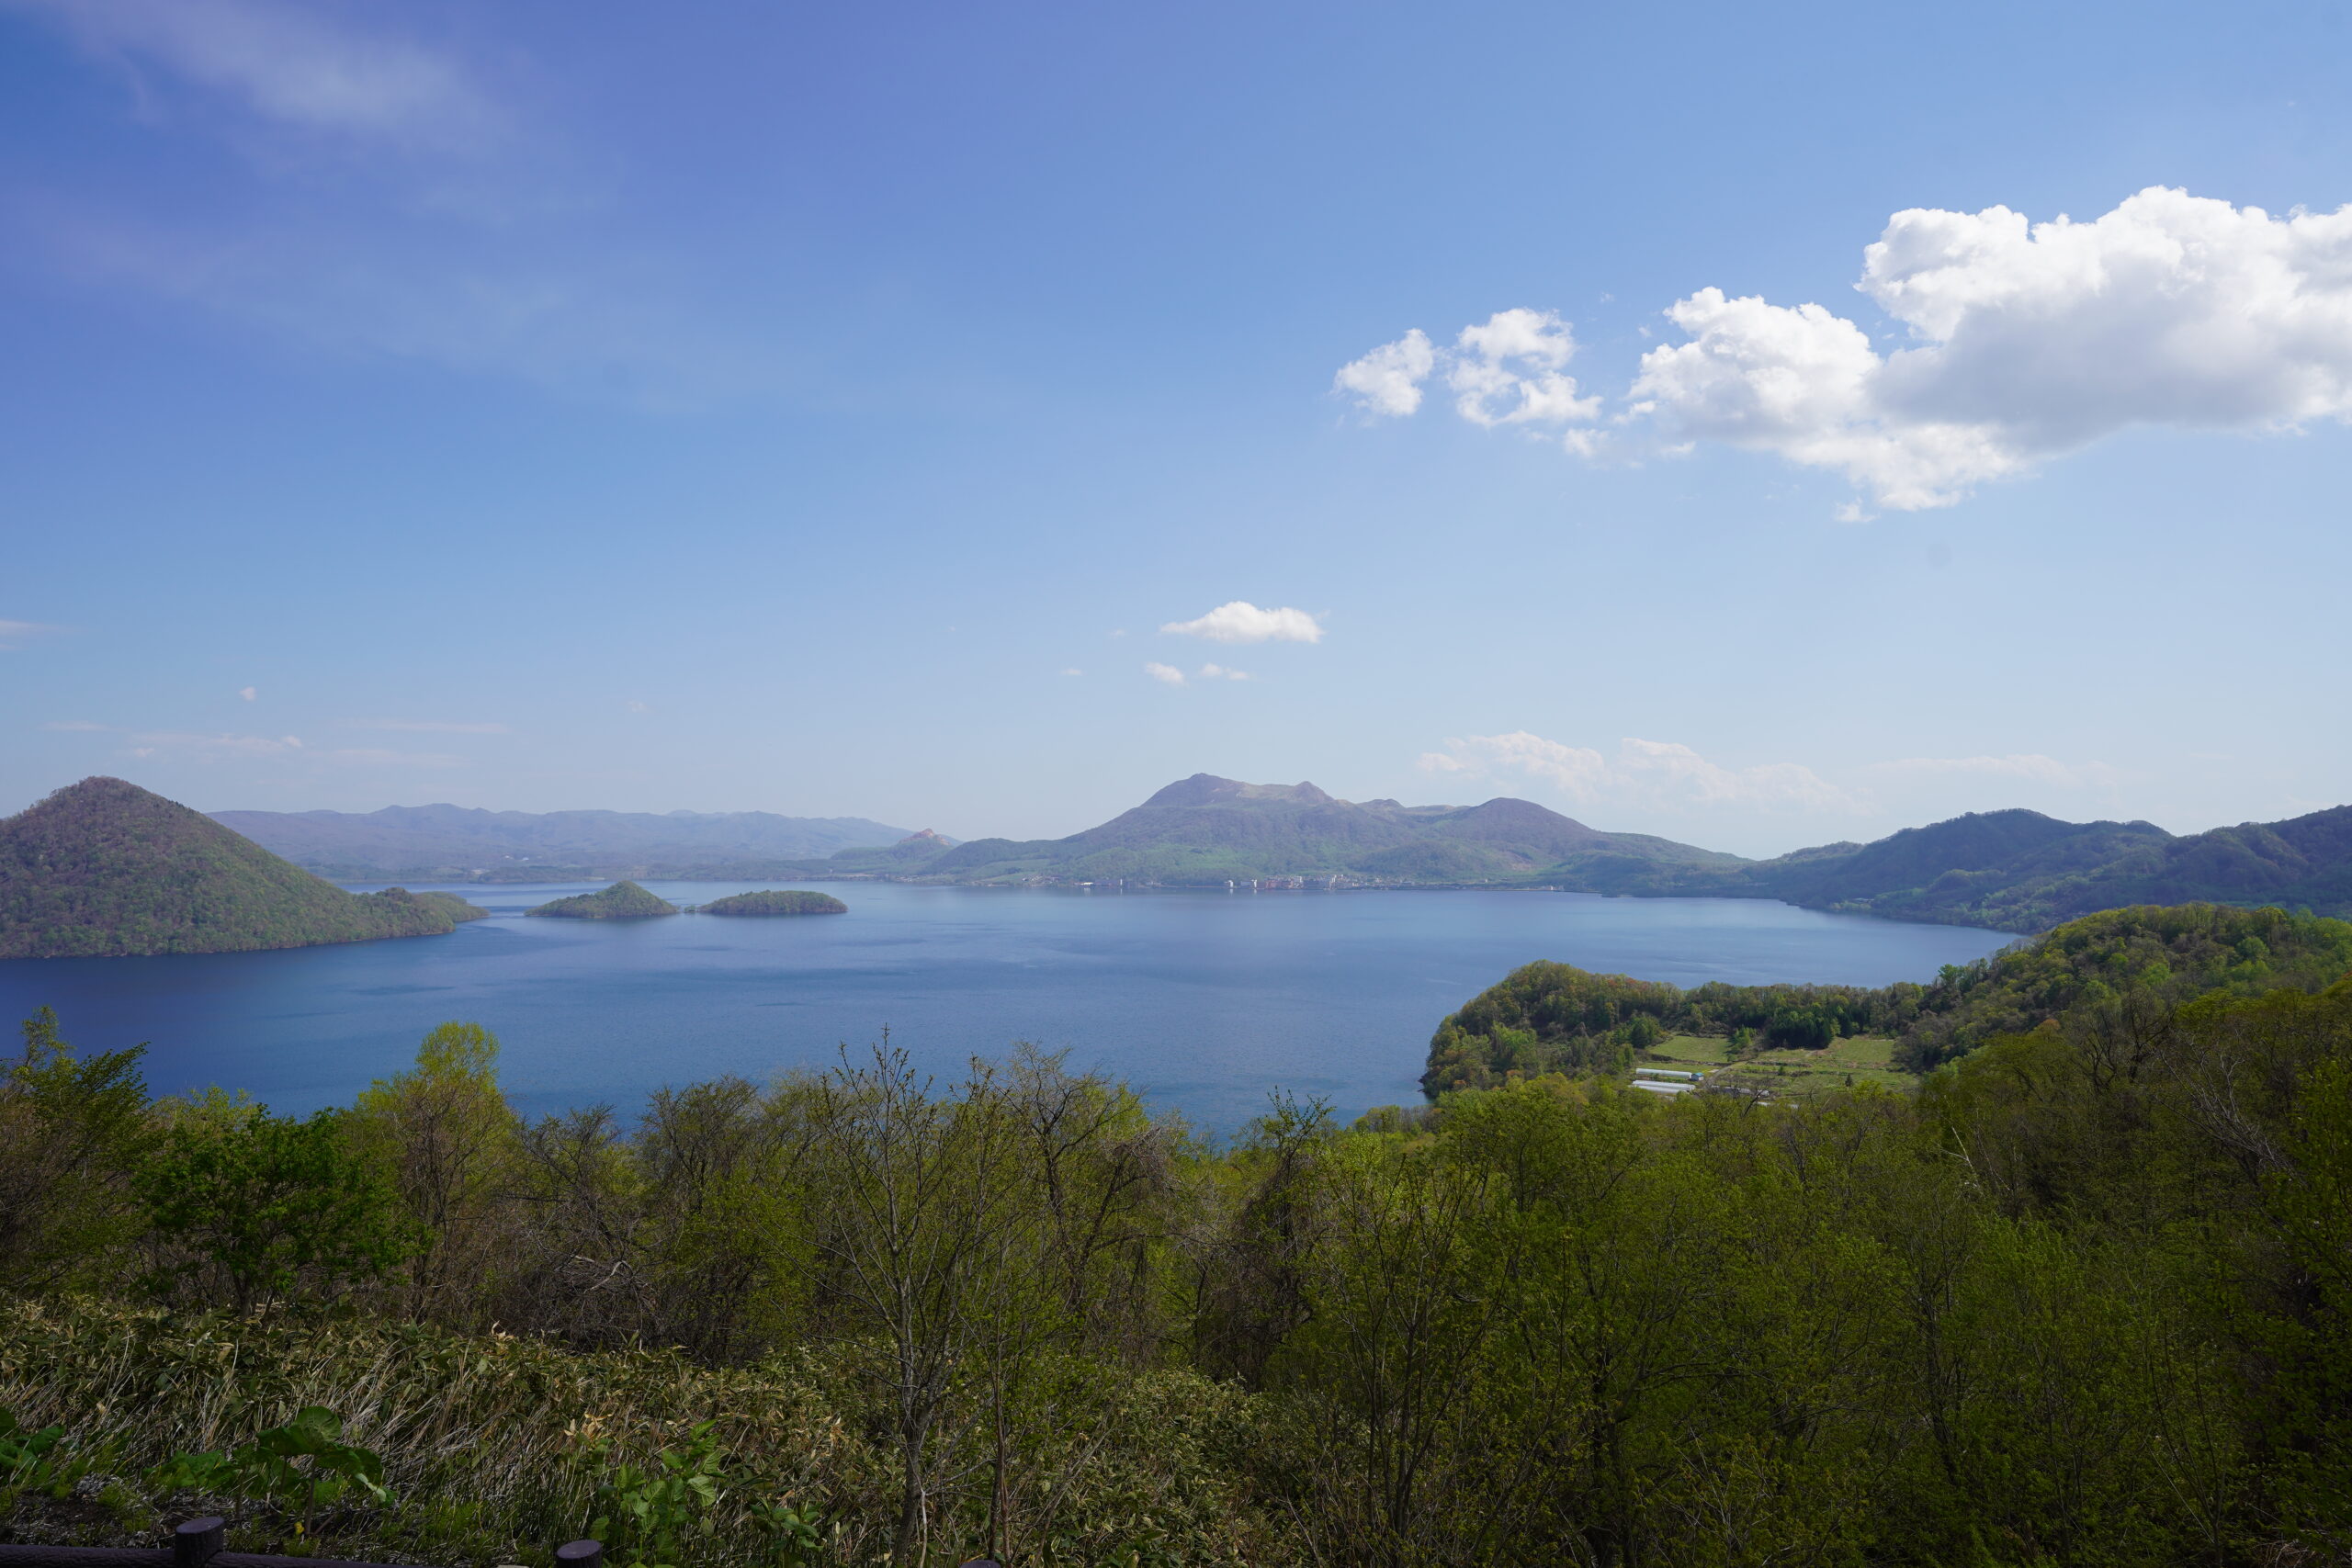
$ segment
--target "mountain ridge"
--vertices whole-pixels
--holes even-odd
[[[907,829],[860,818],[798,818],[759,811],[721,813],[633,813],[590,809],[540,813],[491,811],[445,804],[386,807],[371,813],[232,811],[212,813],[213,819],[311,871],[345,880],[378,880],[394,876],[448,881],[512,879],[572,873],[599,875],[651,874],[678,869],[827,856],[845,849],[885,845],[910,836]]]
[[[780,869],[803,876],[883,876],[910,881],[1041,885],[1125,881],[1182,886],[1313,878],[1339,886],[1544,887],[1618,896],[1769,897],[1808,908],[1917,922],[1964,924],[2030,934],[2109,908],[2190,902],[2312,908],[2322,914],[2352,914],[2352,806],[2274,823],[2247,823],[2183,837],[2144,821],[2074,823],[2022,808],[1965,814],[1870,840],[1807,846],[1768,860],[1750,860],[1649,835],[1607,832],[1514,796],[1467,807],[1405,807],[1391,799],[1348,803],[1308,783],[1259,785],[1202,773],[1171,784],[1111,820],[1059,840],[977,839],[944,851],[910,841],[879,852],[852,851]]]

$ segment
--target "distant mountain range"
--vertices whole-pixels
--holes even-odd
[[[1171,784],[1111,820],[1062,840],[957,841],[927,829],[910,834],[862,818],[803,819],[760,814],[497,813],[438,806],[364,814],[225,812],[216,818],[310,869],[343,878],[524,880],[566,876],[778,879],[874,878],[984,885],[1283,885],[1543,887],[1644,897],[1751,897],[1889,918],[2036,932],[2098,909],[2197,900],[2352,913],[2352,807],[2179,837],[2146,822],[2070,823],[2023,809],[1971,814],[1862,844],[1837,842],[1758,862],[1646,835],[1601,831],[1530,802],[1504,796],[1471,807],[1340,800],[1312,784],[1253,784],[1202,773]]]
[[[1408,807],[1388,799],[1357,803],[1337,799],[1312,784],[1250,784],[1202,773],[1165,787],[1141,805],[1097,827],[1060,840],[1023,841],[985,838],[953,846],[893,846],[905,874],[969,882],[1120,880],[1191,886],[1274,877],[1343,878],[1350,882],[1452,883],[1507,881],[1584,856],[1621,857],[1650,866],[1735,868],[1745,862],[1648,836],[1601,832],[1529,802],[1503,797],[1472,807]],[[864,864],[873,857],[853,851],[826,863]]]
[[[2311,908],[2318,913],[2352,913],[2352,807],[2338,807],[2273,824],[2247,824],[2182,837],[2144,822],[2069,823],[2022,808],[1967,815],[1864,844],[1834,843],[1758,862],[1645,835],[1603,832],[1527,801],[1502,797],[1469,808],[1338,800],[1310,784],[1262,786],[1196,773],[1104,824],[1059,840],[982,839],[957,845],[922,835],[882,849],[854,849],[788,868],[800,876],[871,875],[958,883],[1149,883],[1182,886],[1297,878],[1345,885],[1537,886],[1639,897],[1764,897],[1812,908],[2033,933],[2098,909],[2192,901]]]
[[[215,813],[212,818],[266,849],[320,874],[345,880],[518,881],[582,877],[688,875],[829,855],[854,846],[886,846],[908,837],[908,830],[858,818],[801,818],[760,812],[651,814],[593,810],[528,813],[433,806],[388,807],[372,813],[233,811]]]
[[[59,791],[0,825],[0,958],[109,956],[251,951],[447,932],[487,912],[447,893],[412,894],[397,887],[362,896],[335,886],[189,808],[116,778],[94,777]]]

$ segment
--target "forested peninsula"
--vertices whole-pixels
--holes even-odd
[[[507,1100],[490,1034],[453,1022],[348,1106],[294,1118],[228,1095],[151,1100],[136,1050],[77,1055],[43,1015],[0,1080],[0,1454],[16,1456],[6,1508],[16,1540],[152,1541],[199,1495],[232,1518],[231,1548],[393,1562],[544,1562],[548,1541],[597,1535],[613,1562],[731,1568],[963,1561],[1207,1568],[1587,1563],[2319,1565],[2352,1547],[2352,926],[2280,912],[2187,908],[2104,913],[1928,987],[1693,989],[1536,965],[1467,1003],[1438,1032],[1477,1079],[1348,1124],[1287,1098],[1230,1145],[1204,1141],[1125,1089],[1028,1049],[936,1087],[898,1052],[855,1055],[830,1072],[668,1087],[639,1107],[526,1117]],[[1865,1085],[1801,1100],[1635,1091],[1623,1062],[1664,1030],[1750,1031],[1806,1049],[1850,1027],[1899,1032],[1926,1072],[1913,1095]],[[267,1461],[311,1454],[337,1500]]]
[[[196,811],[117,778],[93,777],[62,789],[0,825],[0,958],[110,956],[250,951],[445,933],[488,912],[450,895],[390,888],[367,896],[347,892],[279,858]]]
[[[1429,1098],[1549,1074],[1623,1073],[1671,1034],[1719,1040],[1733,1061],[1738,1049],[1819,1051],[1858,1034],[1885,1038],[1893,1066],[1907,1073],[1926,1073],[1996,1038],[2046,1029],[2132,1031],[2199,995],[2250,997],[2275,990],[2318,991],[2352,971],[2352,922],[2279,910],[2188,905],[2118,909],[2075,920],[2033,942],[1964,965],[1948,965],[1934,981],[1874,988],[1818,985],[1735,986],[1715,982],[1690,989],[1544,961],[1524,965],[1442,1021],[1432,1039],[1422,1086]]]

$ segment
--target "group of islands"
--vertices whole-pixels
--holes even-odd
[[[597,892],[559,898],[524,911],[528,916],[594,919],[630,919],[681,914],[690,908],[696,913],[730,917],[763,917],[847,913],[847,905],[826,894],[804,890],[762,889],[723,897],[707,904],[686,907],[673,904],[631,880],[625,879]]]
[[[2193,902],[2352,913],[2352,806],[2179,837],[2146,822],[2070,823],[2024,809],[1973,813],[1860,844],[1841,841],[1758,862],[1646,835],[1600,831],[1528,801],[1502,797],[1467,807],[1338,800],[1312,784],[1251,784],[1202,773],[1171,784],[1112,820],[1059,840],[962,840],[857,818],[795,818],[763,813],[495,812],[442,805],[369,813],[226,811],[209,817],[117,778],[85,778],[0,823],[0,959],[231,952],[445,933],[488,912],[450,893],[349,892],[334,882],[536,883],[611,879],[613,886],[526,911],[552,918],[622,919],[675,915],[781,916],[846,912],[840,900],[807,890],[763,889],[684,908],[645,889],[638,879],[747,881],[877,880],[978,886],[1160,887],[1488,887],[1637,896],[1770,898],[1810,908],[2035,933],[2098,910]]]

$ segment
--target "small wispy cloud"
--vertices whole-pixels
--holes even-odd
[[[1154,681],[1172,686],[1182,686],[1188,683],[1186,675],[1182,670],[1172,666],[1154,661],[1147,661],[1142,667],[1145,673]]]
[[[1163,624],[1159,629],[1164,633],[1189,636],[1226,644],[1240,644],[1287,641],[1315,644],[1326,634],[1316,616],[1295,607],[1262,608],[1245,601],[1233,601],[1221,605],[1194,619]]]
[[[250,703],[257,701],[257,689],[252,685],[239,689],[238,695],[244,701]]]
[[[632,699],[624,702],[623,706],[625,711],[634,714],[644,714],[651,711],[649,705],[641,701]]]
[[[1767,763],[1735,769],[1712,761],[1686,745],[1632,738],[1622,739],[1613,757],[1595,749],[1570,746],[1523,730],[1496,735],[1449,739],[1443,750],[1423,753],[1419,764],[1429,772],[1469,775],[1517,775],[1541,782],[1579,804],[1627,804],[1666,809],[1701,806],[1737,805],[1755,807],[1860,812],[1871,809],[1868,797],[1842,789],[1798,763]]]
[[[1200,679],[1212,680],[1220,679],[1238,682],[1252,681],[1253,676],[1248,671],[1220,666],[1214,663],[1204,663],[1198,672]]]
[[[435,769],[458,768],[469,765],[467,758],[445,753],[405,752],[380,749],[337,749],[322,754],[325,761],[336,766],[405,767]]]
[[[1871,764],[1872,771],[1887,773],[1914,775],[1968,774],[2005,777],[2067,787],[2102,787],[2118,782],[2117,770],[2105,762],[2067,763],[2043,754],[2011,754],[1945,758],[1908,758]]]
[[[349,10],[283,0],[0,0],[14,8],[47,16],[92,54],[166,72],[266,121],[312,133],[445,152],[471,151],[497,132],[502,119],[493,102],[456,60],[401,38],[351,27]]]
[[[1066,677],[1074,677],[1082,676],[1083,670],[1074,667],[1066,667],[1059,672]]]
[[[235,734],[174,731],[146,731],[132,735],[132,755],[144,758],[161,754],[180,755],[198,761],[209,762],[235,759],[281,757],[304,751],[304,741],[291,735],[277,737]]]
[[[345,728],[369,731],[466,734],[503,734],[511,732],[506,723],[493,721],[479,722],[389,718],[369,719],[348,719],[342,721]]]
[[[0,618],[0,650],[11,649],[25,641],[59,630],[57,626],[33,622]]]

